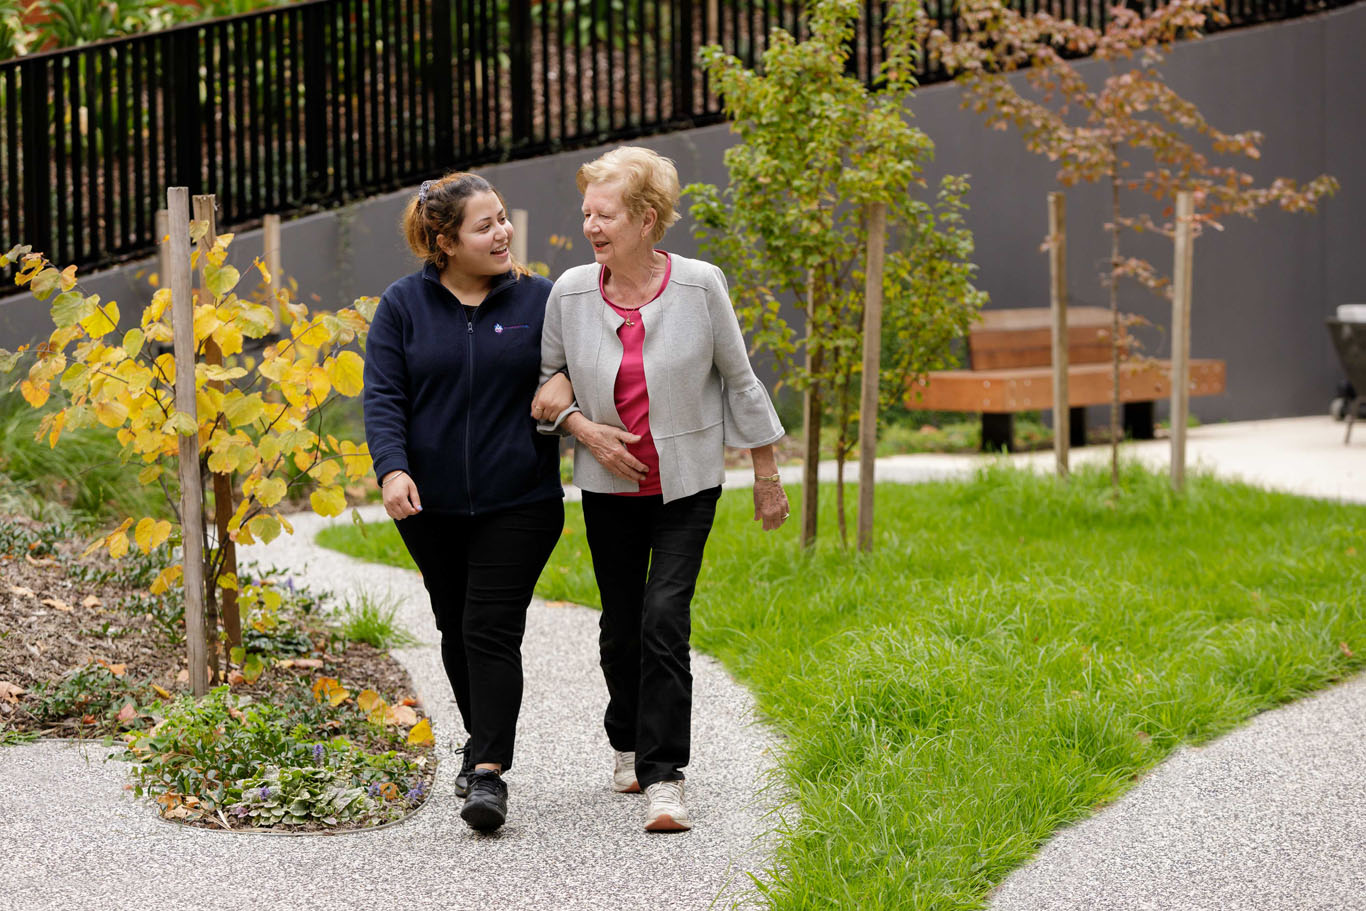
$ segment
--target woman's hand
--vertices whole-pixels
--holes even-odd
[[[420,512],[422,508],[416,485],[406,471],[397,470],[387,473],[381,483],[383,502],[387,515],[394,520],[400,520]]]
[[[776,530],[784,524],[790,513],[789,503],[779,478],[774,450],[772,444],[750,450],[755,476],[753,494],[755,507],[754,520],[762,522],[763,529],[767,531]]]
[[[552,423],[568,408],[575,402],[572,385],[567,375],[563,373],[556,373],[539,388],[533,399],[530,415],[536,420]]]
[[[612,426],[592,422],[576,411],[567,418],[564,425],[580,444],[586,446],[597,461],[614,474],[624,479],[636,482],[644,481],[647,466],[628,451],[625,444],[640,442],[640,436]]]
[[[753,493],[755,507],[754,520],[762,522],[763,529],[767,531],[776,530],[782,526],[790,514],[789,503],[780,481],[755,479]]]

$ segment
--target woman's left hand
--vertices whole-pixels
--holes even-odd
[[[552,423],[568,408],[575,402],[572,385],[567,375],[561,372],[555,374],[540,387],[533,399],[531,410],[532,417],[537,420]]]
[[[788,500],[780,481],[755,480],[753,491],[755,509],[754,520],[762,522],[764,530],[769,531],[778,529],[783,525],[790,513]]]

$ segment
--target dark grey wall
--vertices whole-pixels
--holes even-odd
[[[1262,159],[1248,168],[1261,179],[1285,176],[1304,181],[1326,171],[1341,180],[1343,190],[1314,216],[1264,212],[1256,221],[1230,219],[1224,232],[1206,232],[1196,246],[1192,354],[1228,361],[1228,395],[1193,401],[1193,411],[1205,421],[1322,413],[1341,377],[1322,322],[1340,302],[1366,301],[1366,129],[1360,86],[1366,85],[1366,2],[1326,15],[1227,33],[1176,47],[1164,69],[1171,86],[1197,104],[1215,125],[1227,131],[1260,130],[1266,135]],[[991,307],[1045,306],[1048,298],[1047,261],[1039,249],[1046,230],[1046,193],[1055,187],[1053,166],[1024,150],[1017,133],[986,130],[979,116],[961,108],[958,88],[950,85],[923,88],[914,99],[916,121],[938,144],[932,179],[947,171],[972,175],[970,224],[976,234],[979,285],[991,294]],[[288,222],[283,228],[284,266],[313,304],[336,307],[362,294],[373,294],[415,267],[398,234],[397,221],[411,190]],[[481,169],[514,207],[530,210],[529,257],[548,263],[553,273],[589,258],[579,227],[574,170],[602,150],[586,150]],[[1108,257],[1107,189],[1084,187],[1068,189],[1069,283],[1075,304],[1104,304],[1109,300],[1098,278]],[[684,181],[726,182],[722,154],[735,140],[724,124],[640,141],[677,161]],[[8,346],[50,330],[44,305],[13,298],[0,301],[0,345]],[[86,285],[133,313],[150,293],[137,274],[151,268],[138,264],[87,278]],[[1169,307],[1153,296],[1131,288],[1122,298],[1123,309],[1144,314],[1156,327],[1142,332],[1147,353],[1162,357],[1169,353]],[[1170,271],[1171,245],[1154,238],[1129,250]],[[246,232],[234,244],[234,260],[245,267],[260,250],[260,232]],[[689,256],[697,251],[686,218],[666,239],[667,248]],[[573,239],[572,250],[552,249],[548,240],[555,233]]]

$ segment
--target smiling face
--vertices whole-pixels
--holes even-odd
[[[593,248],[595,261],[609,269],[625,264],[650,259],[653,248],[649,237],[655,222],[655,212],[648,208],[641,216],[632,216],[624,202],[621,184],[614,182],[590,183],[585,187],[582,206],[584,235]]]
[[[510,241],[514,230],[498,194],[486,190],[472,196],[465,203],[462,219],[455,239],[439,234],[437,241],[447,258],[447,267],[470,276],[490,276],[503,274],[511,268]]]

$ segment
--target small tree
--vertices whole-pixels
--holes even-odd
[[[1225,23],[1219,0],[1173,0],[1144,15],[1124,5],[1112,7],[1103,30],[1096,30],[1041,12],[1023,16],[999,0],[959,0],[961,31],[954,41],[921,17],[926,46],[964,86],[964,105],[982,113],[993,128],[1017,127],[1028,149],[1059,163],[1057,178],[1064,187],[1083,182],[1109,183],[1111,258],[1101,280],[1108,287],[1112,320],[1111,477],[1118,486],[1121,335],[1118,298],[1121,281],[1126,278],[1165,296],[1171,280],[1146,260],[1121,253],[1121,239],[1125,231],[1174,236],[1173,204],[1178,191],[1191,190],[1195,199],[1194,231],[1206,224],[1219,229],[1226,215],[1253,216],[1260,207],[1275,205],[1289,212],[1313,211],[1318,201],[1338,189],[1335,179],[1322,174],[1303,186],[1283,177],[1259,188],[1253,176],[1231,165],[1218,163],[1213,156],[1260,157],[1260,132],[1225,133],[1217,128],[1165,82],[1159,67],[1175,39],[1200,37],[1208,22]],[[1084,54],[1104,63],[1106,77],[1094,86],[1076,65]],[[1151,197],[1161,212],[1125,210],[1135,193]],[[1023,92],[1006,76],[1022,68],[1034,95]],[[1142,156],[1139,173],[1127,156],[1136,150]]]
[[[775,28],[758,73],[712,45],[700,53],[742,141],[724,155],[730,181],[724,191],[702,183],[687,187],[702,247],[732,280],[732,298],[755,347],[773,354],[782,380],[806,393],[808,427],[805,463],[803,543],[814,541],[820,416],[829,411],[835,416],[839,528],[847,544],[843,475],[856,421],[867,229],[863,217],[866,203],[887,202],[891,247],[884,270],[883,399],[901,402],[912,379],[948,364],[948,343],[963,333],[986,297],[972,286],[972,236],[963,223],[967,178],[946,176],[930,201],[922,173],[933,153],[933,142],[908,120],[917,54],[914,0],[895,0],[889,5],[880,91],[873,92],[845,71],[861,5],[855,0],[817,0],[808,10],[810,36],[802,42]],[[804,337],[782,316],[783,300],[801,301],[807,313]]]
[[[211,340],[223,355],[221,366],[195,360],[197,427],[188,414],[175,410],[175,357],[159,347],[171,342],[170,288],[159,289],[141,315],[140,325],[113,339],[120,319],[117,304],[79,290],[74,266],[61,270],[23,245],[0,257],[0,266],[22,264],[15,281],[51,305],[54,332],[32,351],[0,352],[0,369],[12,371],[22,357],[32,357],[26,375],[17,385],[29,405],[39,409],[55,398],[62,406],[44,416],[36,436],[56,448],[65,429],[101,424],[117,434],[126,464],[139,468],[137,479],[144,485],[160,485],[174,514],[178,434],[196,432],[204,482],[215,472],[241,478],[233,495],[238,504],[227,529],[237,543],[268,542],[292,528],[282,508],[291,489],[311,484],[310,504],[320,515],[338,515],[347,505],[342,482],[361,480],[372,468],[367,446],[321,434],[321,417],[337,396],[354,397],[362,391],[362,356],[347,346],[363,344],[377,301],[367,297],[336,313],[312,313],[281,290],[281,303],[290,317],[288,336],[268,341],[276,317],[272,306],[235,295],[240,273],[225,261],[232,235],[226,234],[207,251],[206,295],[194,310],[194,334],[198,356]],[[147,516],[125,518],[115,529],[96,538],[86,553],[103,548],[116,560],[135,546],[144,553],[177,537],[170,521]],[[210,523],[202,524],[206,615],[215,618],[219,591],[237,588],[237,578],[224,571],[225,542],[216,540]],[[152,593],[166,592],[184,572],[177,563],[163,570],[151,586]],[[217,622],[206,624],[208,654],[218,676]],[[244,352],[245,339],[268,339],[257,355]],[[194,232],[203,235],[207,222],[194,222]]]

